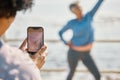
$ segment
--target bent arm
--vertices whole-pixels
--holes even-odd
[[[68,43],[64,40],[63,36],[63,33],[69,29],[70,29],[70,24],[69,26],[70,23],[67,24],[67,25],[62,28],[59,32],[60,39],[64,42],[64,44],[68,45],[66,44]]]
[[[59,33],[60,38],[64,43],[65,44],[67,45],[67,43],[64,39],[63,36],[63,32],[61,30]]]
[[[92,17],[93,17],[101,5],[103,1],[104,0],[99,0],[97,3],[90,12],[89,12]]]

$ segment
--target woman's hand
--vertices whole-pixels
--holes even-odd
[[[39,69],[41,69],[41,68],[45,62],[46,56],[47,56],[47,52],[46,51],[47,47],[45,45],[34,55],[30,55],[30,56],[32,59],[36,64]],[[19,49],[21,49],[23,51],[27,52],[28,49],[26,49],[27,39],[28,38],[26,38],[21,45]],[[29,53],[28,52],[28,54],[29,54]]]
[[[41,68],[44,64],[46,59],[47,53],[46,51],[47,47],[45,46],[43,46],[35,55],[31,56],[31,57],[36,64],[39,69],[41,69]]]
[[[71,48],[73,47],[73,44],[70,42],[68,42],[67,45],[70,49]]]

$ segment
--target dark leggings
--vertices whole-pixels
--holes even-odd
[[[95,64],[90,54],[90,51],[82,52],[75,51],[71,49],[69,49],[68,54],[68,61],[70,70],[69,74],[67,78],[67,80],[72,80],[72,78],[75,72],[77,65],[80,59],[81,60],[82,60],[83,63],[93,75],[94,76],[96,80],[100,80],[100,76],[101,77],[96,65]]]

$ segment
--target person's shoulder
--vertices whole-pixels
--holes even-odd
[[[84,17],[89,17],[91,13],[90,12],[86,12],[88,13],[84,14]]]
[[[91,12],[87,12],[84,16],[84,19],[92,19],[93,18]]]
[[[30,77],[30,80],[35,80],[33,79],[38,80],[42,80],[40,78],[40,74],[39,70],[35,64],[32,60],[27,53],[25,53],[17,48],[9,46],[10,45],[4,44],[3,45],[0,49],[0,63],[3,67],[7,67],[6,66],[10,68],[10,70],[5,69],[5,71],[9,71],[12,72],[12,68],[13,68],[19,72],[19,74],[17,74],[22,76],[20,77],[19,78],[19,79],[26,78],[24,76]],[[4,69],[0,67],[0,71],[2,69]],[[15,67],[18,66],[20,67]],[[24,75],[22,74],[25,73]]]
[[[16,64],[16,62],[19,62],[18,66],[19,65],[20,65],[24,63],[28,63],[30,61],[32,63],[34,62],[32,61],[27,53],[25,53],[19,49],[15,47],[12,47],[6,44],[5,45],[4,43],[0,49],[0,56],[5,57],[3,58],[7,60],[8,58],[10,63],[11,62],[14,64]]]
[[[72,19],[68,21],[68,23],[72,23],[76,21],[76,19]]]
[[[72,22],[76,21],[76,19],[72,19],[68,22]]]

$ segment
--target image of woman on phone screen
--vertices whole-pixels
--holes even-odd
[[[20,49],[15,48],[8,45],[2,42],[0,38],[0,79],[1,80],[41,80],[40,73],[39,69],[41,68],[45,61],[46,54],[45,50],[46,52],[46,46],[42,46],[42,48],[37,51],[35,55],[29,56],[29,53],[26,52],[27,49],[25,49],[25,46],[27,42],[26,38],[25,41],[24,39],[22,46],[21,44]],[[15,17],[18,11],[25,11],[31,8],[33,3],[33,0],[0,0],[0,37],[3,35],[13,22],[15,19]]]

